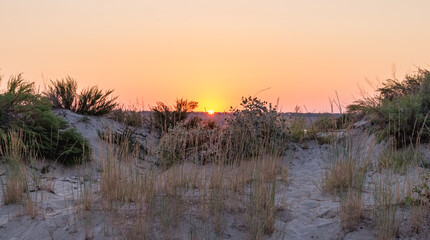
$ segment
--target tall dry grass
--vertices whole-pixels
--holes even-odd
[[[364,212],[363,193],[366,176],[367,171],[372,159],[372,143],[368,141],[368,135],[361,133],[356,135],[351,128],[345,132],[344,138],[332,142],[329,147],[328,154],[324,156],[326,164],[323,170],[321,179],[319,181],[319,185],[322,191],[331,193],[334,196],[339,198],[340,208],[340,216],[342,229],[349,231],[355,230],[362,221],[364,216]]]
[[[187,142],[187,144],[174,145],[175,151],[186,153],[171,165],[160,168],[147,166],[143,169],[136,158],[139,149],[129,145],[126,141],[116,141],[113,134],[103,137],[109,145],[101,159],[100,197],[103,208],[109,211],[115,220],[117,230],[131,239],[151,239],[155,238],[174,239],[176,229],[190,228],[190,236],[199,236],[205,238],[209,236],[222,236],[228,228],[227,219],[232,215],[238,216],[247,227],[248,239],[260,239],[275,232],[275,210],[278,203],[274,196],[279,192],[278,186],[284,184],[288,173],[287,167],[282,164],[282,158],[271,154],[263,148],[254,149],[262,152],[247,159],[235,158],[237,154],[230,150],[222,151],[221,147],[229,146],[224,142],[232,141],[227,136],[214,134],[206,129],[201,127],[196,129],[182,129],[191,137],[187,138],[173,134],[175,130],[169,131],[169,143]],[[217,144],[223,136],[224,145]],[[225,161],[230,157],[236,161]],[[235,155],[235,157],[225,155],[230,153]]]
[[[30,151],[27,146],[23,141],[23,135],[22,131],[11,131],[6,134],[2,134],[1,138],[2,138],[0,149],[0,154],[3,158],[6,163],[6,177],[2,185],[2,194],[3,198],[2,200],[4,204],[19,203],[24,203],[24,194],[28,189],[27,169],[24,162],[26,161],[24,153],[25,154]]]

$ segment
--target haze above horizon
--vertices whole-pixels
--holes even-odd
[[[430,1],[418,0],[414,1],[388,0],[375,1],[367,0],[353,2],[340,0],[318,1],[296,0],[238,1],[176,1],[172,0],[144,1],[83,0],[67,1],[43,0],[38,1],[4,0],[0,2],[0,74],[6,76],[23,72],[25,78],[42,85],[52,79],[61,79],[68,75],[76,79],[81,87],[96,85],[104,89],[113,89],[121,102],[127,105],[143,101],[145,107],[152,106],[158,101],[173,103],[176,98],[186,98],[200,102],[198,111],[211,110],[219,112],[239,105],[241,96],[255,95],[269,102],[276,103],[278,98],[280,107],[284,112],[293,112],[296,105],[303,106],[310,112],[322,112],[331,111],[328,98],[336,99],[336,90],[343,106],[361,97],[360,90],[373,91],[365,79],[375,84],[381,80],[393,77],[393,65],[397,76],[401,80],[406,73],[412,74],[418,67],[429,68],[430,60],[430,34],[425,28],[430,21]]]

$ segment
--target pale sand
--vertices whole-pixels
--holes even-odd
[[[56,111],[57,114],[65,116],[68,122],[88,139],[93,149],[93,157],[94,161],[78,167],[66,168],[58,164],[53,164],[54,169],[46,175],[55,178],[55,194],[43,190],[38,193],[39,199],[43,197],[43,206],[37,206],[40,208],[39,215],[32,219],[27,215],[25,206],[13,204],[7,205],[0,205],[0,239],[85,239],[86,233],[96,239],[110,239],[123,238],[117,233],[113,233],[106,214],[96,204],[92,211],[83,219],[77,220],[75,212],[74,202],[77,198],[79,183],[84,180],[81,176],[88,174],[93,174],[97,180],[101,174],[96,171],[89,173],[85,170],[98,163],[100,154],[107,145],[98,138],[97,130],[102,130],[109,126],[115,129],[120,129],[122,125],[103,117],[89,117],[88,121],[82,121],[82,116],[66,111]],[[275,226],[276,230],[274,235],[264,237],[268,239],[375,239],[377,231],[369,219],[364,219],[355,231],[347,233],[341,230],[339,211],[339,201],[329,194],[321,192],[317,183],[320,178],[327,157],[328,145],[319,146],[314,140],[299,144],[292,143],[284,158],[284,164],[289,165],[290,180],[289,184],[280,185],[280,193],[276,196],[278,209]],[[241,216],[232,214],[225,214],[225,220],[226,228],[218,239],[246,239],[246,230]],[[372,185],[377,175],[370,171],[367,175],[364,197],[365,201],[365,209],[370,209],[373,203],[372,190]],[[181,223],[174,233],[176,239],[188,239],[188,227]],[[381,150],[382,146],[373,146],[371,154],[377,155]],[[410,235],[399,237],[411,239]],[[415,238],[419,239],[425,237],[421,235]],[[40,164],[40,168],[49,163]],[[147,134],[142,129],[142,135]],[[1,169],[0,176],[4,173]]]

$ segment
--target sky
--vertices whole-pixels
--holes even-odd
[[[199,110],[229,111],[230,106],[238,107],[242,96],[256,96],[273,103],[278,103],[283,112],[293,111],[296,106],[301,106],[304,112],[331,112],[330,99],[339,99],[343,107],[362,97],[363,90],[370,94],[379,81],[395,76],[401,80],[405,74],[413,74],[419,68],[430,68],[430,33],[427,29],[430,22],[430,0],[362,0],[358,1],[340,0],[311,1],[307,0],[219,0],[215,1],[199,0],[159,0],[155,1],[133,0],[79,0],[69,1],[47,0],[0,0],[0,74],[4,76],[3,84],[11,74],[23,73],[25,78],[42,86],[52,80],[63,78],[68,75],[77,80],[80,88],[96,85],[103,89],[114,89],[119,101],[127,106],[138,105],[147,110],[159,101],[171,104],[178,98],[185,98],[199,102]]]

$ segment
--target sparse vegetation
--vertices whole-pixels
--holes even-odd
[[[209,121],[204,121],[194,118],[182,124],[178,124],[161,137],[158,149],[161,165],[168,166],[188,159],[194,162],[206,163],[207,162],[216,162],[235,163],[254,158],[258,158],[264,155],[280,156],[285,148],[289,137],[285,121],[279,113],[269,104],[259,99],[250,97],[248,98],[242,98],[241,110],[236,109],[232,111],[231,117],[226,119],[226,125],[221,127],[217,127]]]
[[[171,107],[160,103],[147,123],[145,112],[120,109],[113,111],[108,117],[124,124],[114,123],[116,127],[106,128],[99,124],[95,130],[103,141],[97,142],[101,147],[95,155],[99,160],[68,169],[74,176],[57,178],[45,175],[52,166],[38,166],[38,158],[52,157],[65,164],[86,160],[89,154],[88,144],[76,130],[68,128],[66,122],[51,113],[52,104],[44,97],[34,91],[34,84],[26,82],[18,76],[11,79],[7,90],[0,95],[1,124],[0,157],[0,198],[9,208],[25,205],[24,214],[37,221],[44,221],[46,212],[52,211],[50,207],[72,212],[73,217],[68,216],[68,231],[82,233],[82,238],[102,237],[115,237],[131,239],[223,239],[228,238],[253,239],[282,239],[286,236],[309,238],[315,237],[314,231],[288,232],[297,223],[319,222],[333,224],[334,230],[341,229],[343,233],[331,232],[320,237],[337,237],[352,233],[359,228],[382,239],[402,238],[427,236],[430,202],[428,169],[423,168],[426,155],[413,145],[399,149],[396,141],[378,145],[368,133],[350,124],[350,115],[325,115],[312,122],[304,115],[298,114],[289,122],[271,104],[254,97],[243,98],[239,109],[233,109],[226,116],[225,124],[217,124],[214,119],[189,115],[197,106],[196,102],[180,99]],[[59,107],[70,106],[74,109],[79,102],[66,93],[76,88],[71,80],[64,79],[57,97]],[[72,115],[77,121],[76,126],[94,127],[97,117]],[[43,202],[51,197],[63,199],[65,207]],[[328,133],[327,145],[319,145],[322,133]],[[147,147],[146,137],[155,138],[154,146]],[[88,100],[98,94],[88,88]],[[58,184],[66,193],[56,193]],[[152,133],[146,124],[158,129]],[[333,201],[325,197],[329,192]],[[311,184],[317,178],[316,186]],[[314,191],[317,186],[322,191]],[[40,136],[35,139],[28,136]],[[52,194],[45,198],[44,194]]]
[[[370,156],[372,149],[368,149],[364,153],[362,149],[365,143],[365,139],[360,139],[356,136],[350,135],[343,141],[332,143],[326,162],[327,166],[324,170],[324,174],[321,180],[322,188],[324,190],[336,194],[347,192],[351,189],[361,192],[363,188],[363,183],[367,169],[367,167],[370,162],[369,156]]]
[[[133,239],[142,237],[149,238],[155,236],[167,238],[185,223],[181,220],[185,218],[195,223],[204,224],[215,237],[221,236],[226,232],[225,215],[230,214],[240,215],[246,212],[246,219],[241,220],[249,230],[248,239],[261,239],[266,234],[271,234],[275,231],[274,227],[276,208],[279,204],[275,197],[279,190],[278,185],[286,184],[278,181],[278,177],[284,179],[285,167],[280,166],[279,158],[268,157],[254,158],[235,165],[229,165],[221,161],[213,163],[210,171],[206,172],[206,166],[199,164],[178,162],[168,168],[156,169],[149,169],[141,173],[136,170],[136,162],[133,157],[136,153],[120,149],[129,147],[126,142],[118,143],[110,142],[108,150],[102,159],[100,188],[103,208],[120,218],[125,213],[129,219],[130,214],[123,210],[125,202],[132,209],[136,209],[132,217],[138,221],[125,225],[127,237]],[[193,236],[203,236],[202,229],[193,227]],[[185,127],[178,125],[167,133],[174,135],[175,128],[185,132]],[[190,153],[192,160],[199,155],[198,151]],[[114,139],[107,136],[106,139]]]
[[[187,124],[183,125],[177,125],[169,130],[170,131],[162,136],[158,145],[159,161],[162,166],[170,166],[175,163],[179,163],[185,160],[189,160],[198,163],[198,162],[203,163],[213,161],[220,146],[219,144],[221,136],[221,129],[217,128],[212,129],[208,127],[206,122],[200,122],[191,128],[187,128]]]
[[[389,170],[380,176],[375,184],[374,198],[375,204],[375,217],[374,215],[375,224],[378,230],[378,239],[394,239],[398,234],[400,224],[397,215],[398,210],[399,206],[400,192],[399,187],[399,183],[392,171]]]
[[[24,154],[28,153],[27,148],[24,143],[22,139],[22,132],[11,131],[7,135],[3,133],[1,137],[3,145],[0,149],[0,155],[6,158],[7,163],[6,168],[6,177],[4,182],[0,181],[2,188],[2,192],[3,198],[2,200],[5,205],[12,203],[24,203],[24,194],[28,187],[27,174],[24,162],[25,161]]]
[[[152,124],[155,128],[160,130],[163,132],[168,132],[170,128],[173,128],[177,124],[182,121],[188,118],[189,113],[196,109],[198,106],[198,102],[194,101],[190,101],[186,99],[180,99],[176,100],[175,104],[173,106],[169,106],[159,101],[155,107],[151,108],[152,114],[151,118]]]
[[[381,87],[377,89],[377,96],[371,97],[356,101],[354,104],[348,106],[349,113],[355,113],[362,116],[367,115],[374,126],[373,129],[377,134],[379,140],[392,138],[397,146],[401,147],[411,144],[417,144],[421,142],[428,142],[430,139],[430,132],[428,126],[430,120],[428,116],[430,112],[430,74],[429,70],[419,69],[415,75],[407,75],[403,81],[396,79],[389,79],[384,82]]]
[[[327,157],[326,164],[320,183],[321,189],[326,192],[328,192],[339,198],[341,225],[343,230],[352,231],[356,229],[362,221],[364,217],[364,213],[363,192],[365,185],[366,174],[371,161],[370,157],[372,152],[372,147],[365,149],[366,140],[366,136],[354,135],[350,132],[344,140],[336,140],[331,143]]]
[[[51,83],[44,94],[52,103],[54,107],[70,110],[83,115],[103,115],[111,112],[117,105],[116,101],[117,97],[112,97],[113,90],[102,91],[96,86],[85,88],[78,95],[77,90],[77,81],[68,76],[64,79],[53,81],[51,79]]]
[[[21,73],[19,75],[10,77],[6,91],[0,94],[0,131],[7,135],[11,131],[20,131],[22,128],[22,137],[25,144],[29,149],[34,149],[38,157],[43,157],[55,160],[65,164],[73,164],[81,162],[83,158],[88,158],[89,154],[89,147],[85,139],[73,128],[68,128],[66,121],[55,115],[51,112],[51,105],[47,99],[36,92],[34,88],[34,83],[27,82],[23,78]],[[6,143],[0,140],[0,143],[4,148]]]
[[[94,86],[82,90],[80,94],[79,93],[78,103],[75,111],[80,114],[89,115],[103,115],[108,113],[112,111],[117,105],[115,101],[117,97],[110,98],[110,96],[113,92],[113,90],[108,90],[104,92],[97,87],[98,86]]]
[[[409,148],[403,149],[398,149],[395,147],[390,147],[385,150],[379,157],[378,162],[379,167],[384,168],[390,168],[399,173],[404,174],[406,173],[409,167],[417,165],[421,163],[423,158],[422,154],[411,146],[407,147]]]
[[[112,111],[109,116],[112,119],[118,122],[124,123],[126,125],[132,127],[142,127],[146,125],[148,125],[149,120],[147,115],[142,111],[144,110],[132,110],[121,108],[119,108]]]
[[[227,119],[227,126],[225,132],[226,139],[223,141],[224,147],[223,151],[227,152],[228,156],[226,160],[232,162],[253,157],[259,157],[266,154],[277,156],[281,155],[285,149],[289,136],[286,124],[286,120],[282,115],[277,112],[277,107],[270,104],[255,97],[243,97],[241,104],[242,109],[232,109],[232,118]]]
[[[303,141],[304,139],[308,137],[307,132],[307,123],[306,118],[302,115],[301,110],[302,109],[298,106],[295,107],[294,116],[290,118],[289,124],[289,128],[291,139],[292,141],[299,142]]]

